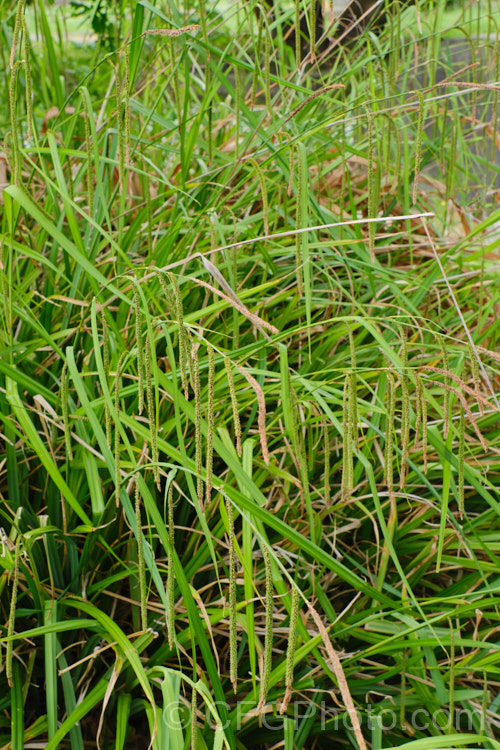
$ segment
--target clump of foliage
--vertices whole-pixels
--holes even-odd
[[[265,15],[251,3],[213,8],[210,4],[123,4],[111,52],[79,49],[80,80],[73,86],[73,41],[54,35],[52,15],[42,0],[28,10],[21,0],[3,8],[3,54],[0,265],[0,434],[0,613],[0,744],[17,750],[42,742],[46,748],[224,747],[403,747],[411,750],[461,746],[497,747],[498,629],[499,428],[497,136],[498,76],[497,14],[492,2],[464,9],[454,25],[464,42],[447,36],[445,8],[422,0],[413,8],[387,3],[388,21],[376,36],[368,30],[344,48],[325,9],[325,39],[287,45],[289,23],[315,10],[305,3],[286,3]]]

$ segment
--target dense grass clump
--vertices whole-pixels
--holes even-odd
[[[0,544],[0,746],[13,748],[215,748],[432,748],[463,747],[498,748],[499,496],[500,463],[497,108],[499,8],[490,0],[459,7],[419,0],[414,7],[386,1],[386,25],[348,33],[348,46],[337,43],[342,32],[326,2],[322,24],[316,3],[281,2],[272,9],[255,3],[103,3],[75,20],[69,7],[19,1],[0,7],[2,44],[0,292]]]

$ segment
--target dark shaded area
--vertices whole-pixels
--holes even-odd
[[[382,28],[387,21],[389,13],[415,3],[414,0],[395,0],[389,5],[385,3],[377,3],[377,0],[353,0],[336,20],[333,28],[335,41],[339,41],[344,45],[352,45],[369,27],[375,30]],[[310,5],[309,12],[302,11],[300,18],[300,41],[301,55],[305,56],[310,50],[311,42],[311,30],[314,29],[315,50],[316,54],[325,52],[331,47],[333,39],[329,34],[325,34],[325,30],[329,25],[329,19],[324,17],[322,0],[317,0],[314,6]],[[297,42],[296,29],[296,24],[288,22],[288,30],[284,34],[284,41],[295,51]],[[265,5],[268,9],[268,21],[272,23],[276,18],[279,12],[278,5],[279,0],[265,0]]]

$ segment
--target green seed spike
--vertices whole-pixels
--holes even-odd
[[[169,272],[168,277],[173,289],[173,295],[174,307],[177,318],[177,322],[182,325],[183,321],[183,309],[181,295],[176,276],[173,273]]]
[[[8,638],[6,649],[6,675],[9,686],[13,687],[12,674],[13,650],[13,642],[12,638],[14,634],[17,600],[19,577],[19,563],[21,547],[20,546],[21,538],[20,534],[17,535],[14,556],[14,563],[12,589],[11,593],[9,614],[7,634]]]
[[[167,511],[169,543],[167,562],[168,567],[167,572],[167,634],[169,646],[172,649],[175,643],[175,579],[173,559],[173,553],[175,541],[174,511],[173,506],[173,481],[171,481],[168,489],[167,498]]]
[[[349,375],[347,375],[344,382],[343,409],[343,454],[342,477],[342,488],[341,493],[343,502],[348,500],[353,489],[353,440],[352,417],[352,397],[351,380]]]
[[[121,371],[126,352],[124,351],[120,356],[117,364],[116,371],[115,386],[114,403],[116,418],[114,437],[115,480],[116,506],[119,507],[119,503],[121,484],[120,446],[119,420],[120,406],[120,381]]]
[[[230,679],[235,695],[237,692],[237,633],[236,610],[236,560],[235,543],[234,514],[233,507],[230,501],[226,499],[226,509],[228,517],[229,557],[229,635],[230,657]]]
[[[449,428],[449,389],[445,386],[450,386],[450,378],[445,375],[444,381],[445,385],[443,401],[444,425],[444,438],[447,439]],[[448,355],[445,342],[442,336],[440,336],[439,340],[443,361],[443,370],[449,373],[449,364]]]
[[[295,31],[296,29],[295,38],[295,49],[296,65],[298,71],[301,66],[301,40],[300,27],[301,29],[300,20],[300,6],[301,0],[295,0]]]
[[[195,406],[195,466],[197,478],[197,493],[198,501],[201,508],[203,505],[203,490],[202,467],[202,455],[201,406],[201,388],[200,383],[198,357],[197,352],[194,352],[193,357],[194,382]]]
[[[402,373],[401,377],[402,399],[401,435],[402,449],[402,454],[400,470],[400,481],[399,488],[403,489],[405,481],[408,463],[410,434],[410,404],[409,389],[408,366],[407,339],[406,331],[401,330],[402,346]]]
[[[16,106],[16,94],[17,72],[22,63],[17,60],[13,65],[11,70],[9,82],[9,116],[11,131],[12,153],[12,171],[14,178],[14,184],[18,187],[21,183],[21,155],[19,143],[19,137]]]
[[[401,357],[403,369],[403,377],[406,373],[407,376],[408,362],[408,333],[406,329],[402,326],[398,324],[398,328],[401,340]]]
[[[141,619],[141,627],[144,631],[148,628],[147,615],[147,598],[146,575],[144,552],[144,541],[142,531],[141,508],[141,495],[139,485],[139,476],[136,474],[135,483],[135,516],[137,527],[137,553],[139,581]]]
[[[395,426],[395,382],[393,374],[389,372],[387,373],[388,389],[388,403],[386,429],[385,462],[385,473],[384,480],[390,496],[393,494],[393,438]]]
[[[273,632],[273,585],[271,561],[269,550],[264,545],[263,550],[263,555],[265,567],[265,631],[263,661],[263,669],[260,686],[259,702],[257,708],[257,712],[262,712],[266,702],[269,686],[271,673],[272,661]]]
[[[422,139],[424,115],[424,103],[422,91],[417,91],[419,103],[416,146],[414,182],[413,193],[413,204],[416,205],[418,182],[422,151]]]
[[[26,107],[27,129],[27,139],[30,140],[33,138],[33,90],[32,83],[31,58],[30,39],[26,24],[25,16],[23,12],[22,19],[23,41],[23,51],[25,70],[26,92]]]
[[[206,506],[209,506],[211,499],[213,471],[213,440],[215,428],[214,399],[214,353],[212,347],[208,345],[208,401],[207,408],[208,414],[206,452]]]
[[[191,750],[197,750],[198,746],[198,739],[197,710],[197,691],[194,686],[192,691],[191,706]]]
[[[236,444],[236,448],[238,456],[241,457],[242,453],[242,448],[241,439],[242,435],[241,426],[238,409],[238,406],[234,382],[229,358],[225,355],[224,360],[230,394],[232,408],[234,429]]]
[[[153,394],[153,387],[151,367],[151,342],[149,332],[146,336],[145,363],[146,389],[148,422],[151,435],[151,447],[153,467],[153,477],[159,490],[160,484],[159,457],[157,441],[157,428]]]
[[[453,720],[455,712],[455,634],[452,620],[449,621],[450,631],[450,664],[449,687],[449,722],[448,731],[453,733]]]
[[[71,444],[71,434],[69,422],[68,386],[68,380],[67,363],[65,360],[61,374],[61,405],[63,417],[64,437],[68,463],[73,461],[73,454]]]
[[[83,104],[84,114],[85,140],[85,146],[87,166],[86,171],[87,198],[88,202],[88,212],[90,217],[93,217],[94,207],[94,186],[92,174],[93,166],[93,161],[91,137],[90,122],[89,124],[90,114],[88,110],[87,101],[82,91],[80,90]]]
[[[19,42],[19,37],[22,26],[22,22],[24,13],[24,0],[18,0],[15,19],[14,24],[10,57],[10,67],[12,71],[14,64],[14,60],[17,49]]]
[[[368,208],[369,218],[375,218],[376,207],[375,204],[375,194],[373,158],[374,158],[373,137],[373,113],[367,109],[367,125],[368,147]],[[370,222],[368,227],[369,239],[369,250],[371,263],[374,264],[375,260],[375,234],[376,226],[375,222]]]
[[[186,372],[186,365],[189,361],[189,341],[183,321],[183,309],[182,300],[176,277],[170,272],[168,276],[173,288],[175,316],[178,324],[179,348],[179,361],[181,377],[181,382],[183,387],[185,399],[189,398],[189,390]]]
[[[325,422],[324,429],[324,499],[325,507],[329,507],[330,503],[330,448],[328,428],[327,424]]]
[[[286,658],[285,687],[285,695],[282,703],[280,707],[280,714],[285,713],[289,704],[291,697],[293,688],[294,666],[294,661],[296,646],[296,636],[300,597],[299,596],[299,591],[296,585],[292,586],[291,606],[290,623],[288,633],[288,638]]]
[[[165,296],[168,314],[175,318],[175,303],[174,298],[170,292],[166,282],[165,275],[162,271],[158,270],[157,275],[160,285]]]
[[[475,393],[477,398],[477,402],[479,410],[480,415],[483,415],[484,411],[483,403],[481,398],[480,385],[479,371],[478,364],[475,354],[469,341],[468,349],[469,347],[469,357],[471,365],[474,388]]]
[[[425,389],[421,381],[422,393],[422,397],[421,401],[422,407],[422,446],[424,465],[424,472],[427,472],[427,465],[428,461],[427,448],[428,441],[427,440],[427,402],[425,396]]]
[[[141,414],[144,408],[144,366],[145,368],[142,330],[142,312],[140,302],[138,287],[136,282],[134,289],[135,326],[137,354],[138,391],[138,413]]]
[[[351,369],[350,378],[351,400],[350,404],[351,408],[351,419],[353,434],[354,445],[356,449],[359,449],[358,415],[357,406],[357,397],[356,356],[355,346],[353,333],[350,327],[348,325],[348,333],[350,349]]]
[[[302,229],[302,209],[304,185],[302,160],[300,152],[298,153],[297,168],[297,190],[296,213],[296,221],[297,229]],[[299,297],[302,297],[304,293],[303,270],[302,265],[302,238],[301,234],[297,233],[295,238],[296,250],[297,284],[297,290]]]
[[[102,338],[103,360],[104,373],[106,378],[108,378],[110,367],[108,328],[104,310],[102,312]],[[105,398],[105,423],[106,439],[108,447],[111,447],[112,430],[111,425],[111,418],[108,401]]]
[[[415,394],[416,398],[415,409],[416,413],[415,428],[414,442],[415,448],[418,448],[419,439],[422,422],[422,385],[420,376],[417,373],[415,376],[416,387]]]
[[[464,471],[465,469],[465,411],[462,405],[460,408],[459,429],[459,440],[458,463],[458,506],[460,519],[463,519],[464,511],[465,483]]]

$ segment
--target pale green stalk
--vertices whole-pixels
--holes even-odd
[[[26,108],[27,130],[27,138],[29,142],[33,139],[33,86],[31,64],[31,55],[29,31],[27,30],[25,15],[23,12],[22,19],[23,43],[23,51],[25,70],[26,94]]]
[[[142,630],[146,630],[148,626],[147,613],[147,596],[146,573],[144,551],[144,541],[142,531],[141,508],[141,496],[139,484],[139,476],[136,474],[135,483],[135,516],[137,528],[137,545],[138,567],[140,601],[141,623]]]
[[[142,312],[137,282],[134,286],[134,300],[135,322],[135,328],[137,355],[138,394],[138,413],[141,414],[144,408],[144,371],[145,367],[144,356],[142,324]]]
[[[202,419],[201,404],[201,389],[199,371],[198,351],[193,353],[193,367],[194,383],[193,381],[195,400],[195,462],[196,478],[197,496],[200,507],[203,507],[203,485],[202,470],[203,466],[202,462],[203,446],[201,424]]]
[[[110,368],[109,340],[107,323],[104,309],[102,312],[102,351],[104,372],[107,379],[109,374]],[[106,398],[104,401],[105,417],[106,440],[108,447],[111,447],[112,433],[111,416],[108,402]]]
[[[167,555],[167,563],[168,567],[167,572],[167,616],[166,620],[168,641],[170,649],[173,649],[175,642],[175,584],[174,561],[175,530],[174,519],[173,494],[173,481],[171,481],[167,493],[167,510],[169,543]]]
[[[263,667],[257,711],[263,711],[267,698],[271,673],[272,665],[273,627],[273,583],[271,561],[269,550],[264,545],[263,550],[263,556],[265,567],[265,631],[263,655]]]
[[[148,332],[146,335],[145,356],[146,395],[148,421],[151,437],[151,447],[153,467],[153,475],[158,488],[160,490],[160,481],[159,456],[157,438],[157,424],[153,393],[153,385],[151,367],[151,353],[152,343]]]
[[[416,139],[415,164],[413,196],[413,204],[416,204],[417,199],[418,183],[421,159],[422,157],[422,139],[423,133],[424,111],[424,101],[422,91],[417,91],[418,101],[419,99],[418,119]]]
[[[460,409],[459,425],[458,429],[459,433],[458,468],[458,506],[460,518],[463,519],[464,511],[465,485],[465,411],[462,405]]]
[[[235,542],[234,513],[232,503],[226,499],[226,508],[228,519],[229,561],[229,636],[230,658],[230,679],[235,695],[237,691],[238,667],[237,658],[237,632],[236,609],[237,602],[236,593],[236,557]]]
[[[208,345],[208,392],[207,415],[207,429],[206,452],[206,506],[210,506],[213,482],[213,446],[215,426],[214,399],[214,379],[215,375],[214,364],[214,353],[212,347]]]
[[[388,489],[389,495],[392,495],[393,489],[393,440],[395,416],[395,382],[393,374],[389,372],[387,373],[388,393],[387,415],[385,431],[385,472],[384,481]]]
[[[296,585],[292,585],[292,591],[291,602],[290,623],[288,633],[288,637],[286,657],[285,686],[285,695],[282,703],[280,707],[280,712],[282,715],[286,711],[290,701],[293,689],[294,667],[294,663],[296,647],[297,627],[300,600],[299,591]]]
[[[69,407],[68,384],[68,378],[67,363],[65,359],[63,366],[61,376],[61,406],[63,417],[63,422],[65,445],[68,462],[72,462],[74,458],[71,443],[71,432],[69,422]]]
[[[119,428],[120,420],[120,380],[123,363],[126,355],[126,351],[122,351],[116,367],[114,399],[114,405],[116,418],[114,434],[114,449],[115,471],[115,482],[116,506],[119,507],[120,500],[121,478],[120,447],[120,432]]]
[[[242,452],[241,438],[242,436],[241,425],[239,415],[237,398],[231,366],[231,362],[227,356],[225,356],[224,360],[227,377],[232,409],[233,422],[237,453],[241,458]]]
[[[15,625],[19,579],[19,563],[21,552],[21,537],[19,533],[16,540],[14,555],[14,562],[12,586],[10,597],[10,606],[7,630],[7,635],[8,639],[6,649],[6,675],[8,684],[12,688],[13,684],[12,677],[13,647],[14,642],[13,640]]]

